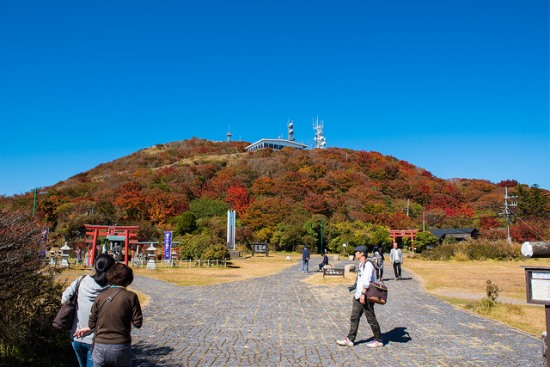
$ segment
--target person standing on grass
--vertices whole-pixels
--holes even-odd
[[[401,265],[403,261],[402,252],[397,243],[395,242],[394,241],[392,250],[390,252],[390,261],[393,265],[394,272],[396,280],[401,280]]]
[[[309,263],[310,255],[310,251],[304,246],[302,253],[302,272],[304,273],[308,273]]]
[[[76,331],[76,335],[85,335],[95,330],[94,346],[92,355],[94,367],[113,366],[132,366],[131,335],[132,325],[137,328],[141,328],[143,321],[143,316],[138,296],[125,288],[133,282],[133,272],[131,268],[122,263],[117,263],[112,266],[107,275],[110,285],[110,289],[98,296],[92,307],[87,327]]]
[[[370,348],[383,347],[381,335],[381,330],[374,311],[374,303],[366,300],[366,291],[370,283],[376,280],[375,270],[373,264],[369,261],[367,261],[368,249],[366,246],[359,246],[354,249],[355,253],[355,258],[360,261],[354,296],[352,302],[352,308],[350,320],[350,329],[346,338],[336,341],[337,344],[343,346],[354,346],[359,326],[361,316],[365,314],[367,321],[370,326],[374,336],[373,340],[366,344]]]

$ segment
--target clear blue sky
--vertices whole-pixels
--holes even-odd
[[[548,0],[470,0],[230,1],[102,1],[17,1],[0,2],[0,173],[0,195],[11,195],[54,184],[86,170],[153,145],[197,137],[223,141],[229,128],[235,140],[255,141],[263,137],[286,136],[287,120],[294,120],[297,141],[313,144],[313,118],[324,120],[327,146],[381,152],[424,168],[441,178],[477,178],[498,182],[506,178],[550,189],[549,110],[549,11]]]

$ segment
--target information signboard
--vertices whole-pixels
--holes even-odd
[[[529,303],[546,304],[550,305],[550,268],[536,267],[531,268],[527,267],[525,268],[526,274],[526,288],[527,302]]]

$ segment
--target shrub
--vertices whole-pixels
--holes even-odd
[[[521,257],[520,248],[522,247],[518,244],[509,244],[503,240],[496,241],[486,240],[471,240],[458,242],[444,243],[431,250],[426,251],[421,254],[422,258],[430,260],[447,260],[454,259],[458,261],[495,259],[500,260],[509,260]]]
[[[180,253],[180,259],[198,259],[203,258],[203,252],[212,245],[214,244],[214,239],[209,235],[205,233],[194,235],[188,234],[183,237],[182,242]]]
[[[67,333],[60,333],[53,329],[51,323],[60,305],[60,298],[63,287],[55,281],[53,272],[44,266],[39,257],[39,227],[31,218],[21,213],[0,209],[0,311],[0,366],[68,366],[76,360]]]
[[[497,299],[500,293],[499,287],[490,280],[486,280],[486,297],[472,304],[467,305],[467,308],[479,313],[486,314],[490,312],[495,306],[497,302]]]
[[[443,261],[450,260],[454,256],[455,252],[455,246],[452,244],[442,244],[430,250],[423,252],[421,255],[422,258],[430,260],[445,260]]]
[[[201,257],[203,259],[209,260],[216,259],[226,259],[230,257],[229,251],[227,249],[226,245],[220,244],[216,244],[218,245],[213,245],[207,248],[203,253]]]

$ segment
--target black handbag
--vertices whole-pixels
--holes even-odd
[[[81,276],[77,281],[75,293],[62,305],[52,323],[53,327],[58,330],[71,330],[75,317],[76,311],[76,307],[78,300],[78,292],[80,283],[84,276]]]
[[[383,282],[371,282],[368,287],[366,293],[366,299],[371,302],[384,305],[387,301],[388,290]]]

